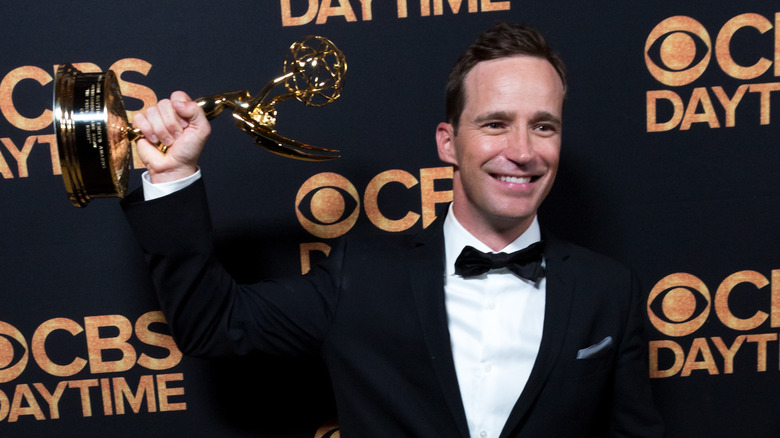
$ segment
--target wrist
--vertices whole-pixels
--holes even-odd
[[[192,176],[198,170],[198,166],[192,167],[185,167],[177,168],[164,171],[155,171],[152,169],[147,169],[148,171],[150,182],[156,184],[172,182]]]

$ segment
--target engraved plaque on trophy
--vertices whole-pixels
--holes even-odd
[[[71,202],[77,207],[85,207],[91,199],[102,197],[125,197],[128,185],[132,144],[143,135],[129,124],[116,75],[111,71],[96,73],[82,73],[68,63],[58,68],[55,78],[54,101],[54,124],[64,183]],[[254,97],[246,90],[229,92],[195,99],[210,120],[226,109],[231,110],[239,128],[250,135],[259,146],[282,156],[301,160],[318,161],[334,159],[340,156],[338,151],[311,146],[279,135],[275,130],[277,115],[276,104],[293,97],[308,106],[321,106],[332,102],[341,95],[347,66],[343,53],[327,38],[311,36],[293,43],[284,62],[283,74],[270,82]],[[285,92],[266,100],[277,85],[284,85]],[[167,147],[159,145],[160,153],[166,153]]]

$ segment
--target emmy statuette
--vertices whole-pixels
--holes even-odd
[[[129,124],[116,75],[111,71],[96,73],[82,73],[68,63],[59,67],[55,76],[54,103],[54,124],[64,183],[71,202],[78,207],[85,207],[92,198],[105,197],[124,197],[127,191],[132,143],[143,136]],[[258,145],[271,152],[298,160],[318,161],[334,159],[340,156],[338,151],[311,146],[279,135],[275,128],[277,116],[276,104],[292,97],[308,106],[322,106],[332,102],[341,95],[347,66],[343,53],[328,39],[317,36],[310,36],[293,43],[284,61],[283,74],[269,82],[255,97],[245,90],[224,93],[195,99],[211,120],[225,109],[231,110],[239,128],[251,136]],[[286,91],[265,101],[273,89],[281,83]],[[166,153],[167,147],[159,145],[160,152]]]

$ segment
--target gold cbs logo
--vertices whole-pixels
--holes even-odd
[[[649,34],[645,44],[644,55],[646,66],[654,78],[660,82],[669,86],[682,86],[692,83],[706,71],[714,54],[718,64],[723,72],[735,79],[747,80],[757,78],[769,70],[774,63],[774,76],[780,76],[780,32],[777,28],[780,23],[780,13],[776,14],[774,23],[762,15],[751,13],[747,13],[732,18],[722,26],[713,42],[709,32],[700,22],[688,16],[673,16],[662,21]],[[775,28],[775,48],[773,60],[762,57],[749,66],[738,64],[731,53],[731,41],[740,30],[751,27],[762,35]]]
[[[182,358],[182,354],[178,349],[170,335],[159,333],[155,328],[166,324],[162,311],[152,311],[140,316],[134,323],[122,315],[85,316],[82,324],[67,318],[53,318],[39,325],[28,342],[23,333],[8,323],[0,321],[0,383],[12,382],[25,371],[31,356],[40,369],[53,376],[66,377],[73,376],[86,369],[91,373],[114,373],[127,371],[136,365],[151,370],[166,370],[178,365]],[[63,363],[63,357],[52,348],[63,336],[78,338],[86,348],[86,357],[82,357],[84,352],[70,351],[70,356]],[[150,356],[145,351],[154,349],[158,352],[167,351],[165,355]],[[114,358],[104,357],[105,351],[112,351]],[[114,333],[106,337],[105,332]]]
[[[769,320],[772,327],[780,327],[780,270],[773,270],[770,279],[757,271],[745,270],[730,275],[723,280],[713,294],[702,280],[695,276],[687,273],[677,273],[666,276],[653,287],[648,296],[647,307],[648,318],[655,328],[666,335],[674,337],[686,336],[694,333],[705,324],[713,311],[722,324],[731,329],[739,331],[753,330]],[[766,311],[754,308],[733,308],[734,302],[747,297],[755,297],[750,303],[767,301]],[[770,285],[769,294],[760,291]],[[741,295],[758,293],[759,295]]]
[[[419,178],[402,169],[389,169],[373,177],[364,190],[362,198],[355,186],[344,176],[330,172],[319,173],[306,180],[299,189],[295,201],[296,216],[305,230],[318,238],[329,239],[344,235],[356,224],[362,208],[370,222],[380,229],[389,232],[400,232],[408,229],[421,221],[424,228],[435,220],[435,205],[452,201],[452,191],[437,189],[437,181],[448,182],[450,186],[453,173],[452,166],[420,169]],[[380,192],[389,186],[400,184],[409,192],[409,197],[420,200],[420,212],[405,211],[400,218],[387,214],[380,206]],[[418,194],[412,194],[412,189],[419,190]],[[382,205],[387,210],[391,210],[390,206]]]
[[[27,365],[29,357],[29,348],[25,338],[21,332],[10,324],[0,321],[0,382],[8,382],[19,376],[24,370]]]

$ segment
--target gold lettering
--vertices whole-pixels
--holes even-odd
[[[106,316],[85,317],[85,326],[88,348],[90,369],[92,373],[103,373],[128,371],[136,362],[136,352],[128,342],[132,334],[132,326],[129,320],[120,315],[104,315]],[[122,358],[114,361],[104,360],[102,353],[106,350],[117,350],[122,352]],[[118,334],[114,337],[100,337],[99,332],[100,327],[112,327],[118,329]]]
[[[733,367],[734,357],[747,336],[743,335],[740,335],[735,340],[731,347],[727,347],[720,337],[713,337],[712,340],[724,359],[724,374],[733,374]]]
[[[8,165],[7,162],[3,156],[1,152],[0,155],[0,175],[1,175],[6,179],[12,179],[14,178],[13,174]]]
[[[54,330],[63,330],[75,336],[83,331],[83,328],[73,321],[66,318],[55,318],[41,324],[34,333],[31,344],[32,353],[35,360],[41,369],[52,375],[62,377],[74,375],[83,369],[88,361],[77,356],[69,365],[59,365],[50,360],[47,354],[45,344],[48,337]]]
[[[18,172],[21,179],[29,176],[28,173],[27,160],[34,144],[35,144],[38,136],[31,136],[26,139],[21,151],[10,138],[1,138],[0,141],[4,144],[6,148],[17,161]]]
[[[45,135],[38,135],[37,138],[39,144],[48,144],[49,146],[52,163],[52,171],[54,175],[61,175],[62,171],[57,147],[56,138],[55,134],[49,134]]]
[[[102,398],[103,403],[104,415],[108,416],[110,415],[114,415],[112,402],[110,382],[110,379],[100,379],[100,386]]]
[[[8,415],[10,411],[10,402],[6,394],[0,389],[0,421],[4,420]]]
[[[0,83],[0,111],[8,121],[10,123],[17,128],[29,131],[36,131],[44,129],[52,123],[52,110],[46,109],[38,116],[34,118],[30,118],[23,116],[17,111],[13,102],[13,90],[20,82],[26,79],[32,79],[36,81],[41,85],[46,85],[52,81],[52,76],[42,69],[34,66],[23,66],[13,70],[6,75]]]
[[[98,386],[98,379],[87,379],[85,380],[80,380],[72,381],[68,382],[70,388],[78,388],[80,394],[82,406],[82,415],[85,417],[92,417],[92,409],[91,400],[89,394],[89,388],[93,387]]]
[[[168,388],[168,382],[177,381],[183,381],[183,373],[176,373],[174,374],[166,374],[156,376],[160,409],[161,412],[184,410],[186,410],[187,406],[185,402],[171,403],[168,399],[173,396],[182,396],[185,392],[183,387]]]
[[[742,283],[750,283],[761,289],[770,283],[765,276],[755,271],[740,271],[729,276],[723,281],[716,292],[714,303],[715,311],[719,318],[726,326],[735,330],[743,331],[750,330],[757,327],[763,323],[768,317],[767,313],[758,310],[752,317],[745,319],[740,318],[736,316],[730,311],[728,302],[730,294],[735,286]]]
[[[753,27],[763,34],[772,28],[772,23],[764,17],[758,14],[749,13],[737,16],[728,21],[721,29],[717,37],[715,46],[717,55],[717,60],[723,71],[730,76],[734,78],[747,80],[756,78],[766,72],[770,67],[773,62],[763,57],[752,66],[748,67],[744,67],[737,64],[731,56],[730,45],[731,40],[737,30],[746,27]]]
[[[702,369],[707,370],[710,375],[715,375],[719,374],[717,366],[715,363],[714,358],[705,338],[695,338],[692,343],[691,348],[681,373],[681,377],[689,376],[693,370],[697,370]],[[696,360],[699,355],[700,352],[703,360],[700,361]]]
[[[736,108],[748,89],[748,85],[744,84],[737,89],[732,99],[728,97],[723,88],[719,86],[713,87],[713,90],[718,99],[726,111],[726,116],[725,127],[735,127],[735,114]]]
[[[68,384],[67,382],[60,382],[57,386],[53,395],[47,390],[43,384],[39,383],[35,383],[34,386],[45,400],[49,406],[50,419],[59,419],[59,402],[62,395]]]
[[[182,354],[171,336],[155,332],[150,329],[150,326],[155,323],[166,323],[165,319],[161,311],[152,311],[141,316],[137,321],[135,325],[135,330],[137,338],[145,344],[160,347],[168,351],[168,356],[159,359],[153,358],[143,353],[138,357],[138,364],[148,369],[157,370],[169,369],[179,364],[182,358]]]
[[[774,48],[775,46],[774,55],[774,77],[780,77],[780,12],[775,13],[775,21],[774,25],[775,31],[775,41]]]
[[[282,26],[297,26],[306,24],[312,21],[317,14],[318,6],[317,0],[309,0],[308,8],[305,14],[297,17],[292,17],[290,0],[281,0]]]
[[[383,172],[376,176],[369,182],[364,195],[364,206],[367,216],[374,225],[383,230],[391,232],[398,232],[406,230],[412,227],[418,220],[420,215],[410,211],[402,218],[397,220],[390,219],[384,216],[381,212],[378,205],[378,199],[379,191],[387,184],[391,182],[400,182],[408,189],[418,184],[417,179],[406,171],[396,169]]]
[[[344,16],[348,22],[355,22],[357,19],[352,8],[348,0],[335,0],[340,5],[335,7],[332,4],[334,0],[323,0],[323,2],[320,7],[319,13],[317,17],[316,24],[324,24],[330,16]],[[326,7],[325,2],[329,3]]]
[[[312,242],[308,243],[300,243],[301,273],[305,274],[309,272],[311,268],[311,258],[310,253],[313,251],[318,251],[324,253],[327,257],[330,253],[331,247],[325,243],[319,242]]]
[[[684,105],[679,95],[671,90],[659,90],[655,91],[649,91],[646,93],[647,111],[647,132],[655,132],[668,131],[674,128],[679,124],[683,117],[684,111]],[[657,123],[657,107],[656,103],[658,99],[664,99],[670,101],[673,106],[673,112],[672,117],[667,122]]]
[[[135,114],[155,105],[158,99],[155,93],[151,88],[138,84],[124,80],[122,76],[126,71],[136,72],[146,76],[149,72],[151,68],[151,64],[144,60],[135,58],[126,58],[116,62],[109,68],[116,73],[117,80],[122,92],[123,96],[140,100],[143,104],[142,107],[136,110],[127,110],[128,121],[132,123]],[[144,168],[144,165],[137,153],[136,145],[133,141],[132,147],[133,163],[134,168]]]
[[[757,334],[747,335],[747,342],[755,342],[757,345],[757,372],[765,372],[767,368],[767,343],[770,341],[774,341],[778,339],[778,335],[775,333],[769,333],[765,334]]]
[[[408,16],[408,12],[407,1],[405,0],[397,0],[397,10],[398,18],[407,18]]]
[[[780,326],[780,270],[773,270],[771,274],[771,320],[771,327],[775,328]]]
[[[751,84],[749,87],[751,92],[760,92],[760,121],[761,125],[769,125],[771,120],[770,105],[771,107],[770,98],[771,92],[780,90],[780,83],[766,83],[764,84]]]
[[[496,0],[481,0],[481,8],[482,12],[503,11],[511,9],[511,5],[509,0],[500,1]]]
[[[453,169],[450,165],[445,167],[429,168],[424,168],[420,170],[420,183],[421,189],[423,228],[427,228],[436,218],[435,208],[436,204],[451,202],[453,197],[452,190],[438,191],[435,190],[435,180],[446,179],[452,180],[453,174]]]
[[[36,420],[45,420],[45,417],[31,390],[27,384],[20,384],[16,386],[10,410],[10,414],[8,418],[8,422],[16,422],[21,415],[33,415]],[[27,402],[27,407],[22,406],[23,401]]]
[[[661,378],[670,377],[677,374],[683,367],[685,355],[680,345],[673,341],[669,340],[658,340],[649,342],[649,378]],[[659,369],[658,351],[663,348],[669,350],[674,354],[674,362],[671,367],[665,370]]]
[[[706,88],[695,88],[692,94],[680,127],[681,130],[688,130],[693,123],[707,122],[711,128],[719,128],[720,126],[712,103]],[[703,110],[702,114],[695,111],[699,105],[700,102]]]
[[[362,17],[363,21],[371,21],[372,19],[372,0],[360,0],[362,9]]]
[[[431,16],[430,0],[420,0],[421,12],[421,16]]]
[[[125,404],[123,400],[127,400],[133,412],[138,414],[141,410],[141,406],[144,400],[146,400],[147,408],[148,412],[152,413],[157,411],[156,401],[154,395],[154,382],[151,375],[140,376],[137,392],[133,394],[124,377],[113,377],[114,402],[116,409],[116,414],[121,415],[125,414]]]

